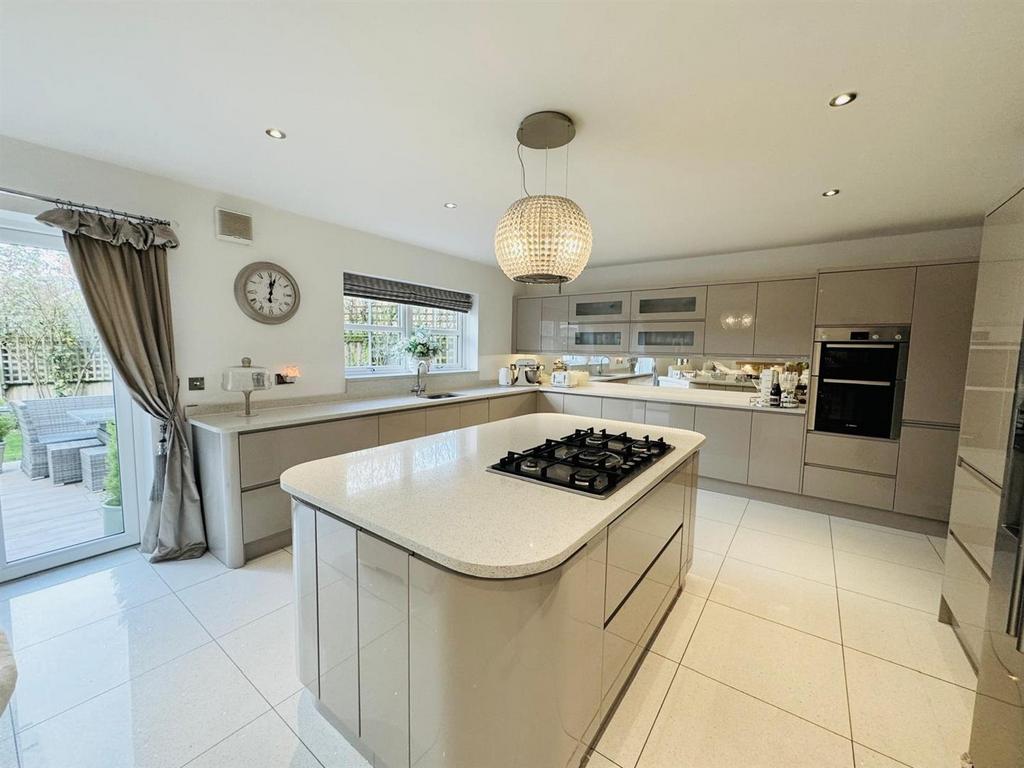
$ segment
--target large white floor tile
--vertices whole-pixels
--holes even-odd
[[[833,523],[858,526],[876,531],[913,538],[921,539],[928,538],[925,534],[904,530],[889,526],[857,520],[855,519],[832,515],[831,518]]]
[[[320,764],[274,710],[264,714],[211,749],[187,764],[187,768],[258,768],[262,766],[288,768],[320,768]]]
[[[838,587],[928,612],[937,612],[941,595],[942,574],[840,551],[835,551],[836,576]]]
[[[624,768],[631,768],[635,766],[678,667],[677,665],[655,654],[647,654],[596,746],[597,751]]]
[[[201,557],[187,560],[177,560],[165,561],[151,564],[155,571],[168,585],[172,590],[177,591],[207,580],[224,573],[228,570],[212,553],[206,552]]]
[[[713,601],[840,643],[839,614],[835,587],[807,579],[727,557],[720,571],[711,595]]]
[[[651,647],[657,653],[676,662],[680,662],[707,599],[683,591],[679,596],[672,610],[666,618],[660,630]]]
[[[278,704],[301,689],[301,684],[296,673],[295,650],[295,613],[292,605],[287,605],[220,638],[219,643],[247,677],[272,705]]]
[[[947,542],[945,537],[941,537],[927,536],[928,539],[932,545],[940,559],[944,561],[945,559],[945,549]]]
[[[243,568],[230,570],[214,578],[184,589],[177,594],[212,635],[218,637],[234,630],[291,602],[293,593],[291,555],[282,550],[247,563]]]
[[[111,690],[20,734],[22,766],[28,768],[176,768],[214,745],[267,710],[266,703],[217,646],[211,643]]]
[[[702,550],[722,555],[726,554],[736,530],[736,526],[705,518],[698,517],[695,521],[695,531],[694,546]]]
[[[723,561],[723,556],[701,550],[694,549],[693,560],[684,582],[684,591],[705,598],[709,595]]]
[[[785,506],[755,500],[751,500],[743,517],[741,526],[805,541],[825,547],[831,546],[829,519],[826,515]]]
[[[841,645],[710,602],[705,607],[682,661],[683,665],[842,735],[849,735],[849,724]]]
[[[136,563],[143,558],[135,547],[128,547],[48,570],[29,576],[0,584],[0,600],[5,600],[76,579],[86,575],[128,563]]]
[[[595,752],[591,752],[589,756],[586,768],[622,768],[611,761],[599,753]]]
[[[906,764],[899,762],[859,744],[854,743],[855,768],[904,768]]]
[[[16,741],[11,738],[0,742],[0,768],[18,768],[19,766]]]
[[[308,690],[304,689],[276,707],[276,711],[325,768],[370,768],[370,764],[363,757],[333,726],[329,724],[317,710],[312,696]]]
[[[0,624],[6,628],[13,647],[18,650],[154,599],[169,593],[169,589],[148,564],[136,555],[133,561],[69,581],[14,597],[0,605]]]
[[[747,498],[720,493],[706,490],[698,489],[697,498],[696,515],[733,525],[737,525],[742,517],[748,502]]]
[[[837,551],[842,551],[917,568],[939,572],[943,572],[943,564],[927,537],[913,538],[895,533],[845,523],[837,519],[832,524],[834,547]]]
[[[938,621],[936,614],[922,611],[844,590],[839,590],[844,645],[972,689],[976,686],[976,676],[951,627]]]
[[[682,667],[676,676],[638,764],[638,768],[841,768],[853,768],[850,742],[844,738],[756,699]]]
[[[174,595],[167,595],[153,601],[26,648],[17,655],[19,677],[15,695],[16,725],[18,730],[23,730],[209,642],[211,638]]]
[[[916,768],[959,768],[961,754],[968,750],[975,695],[969,690],[846,648],[846,666],[849,689],[853,737],[855,741]]]
[[[737,531],[728,554],[736,559],[832,585],[835,585],[833,558],[831,549],[795,539],[741,527]]]

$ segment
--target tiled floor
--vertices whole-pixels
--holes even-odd
[[[941,578],[941,540],[701,491],[695,563],[686,587],[590,761],[591,768],[817,768],[956,767],[967,745],[975,678],[949,628],[934,620]],[[0,587],[0,623],[10,634],[21,670],[14,703],[0,720],[0,768],[118,768],[159,766],[169,768],[368,768],[364,760],[319,715],[294,675],[291,552],[286,548],[229,572],[209,555],[197,561],[151,565],[130,549]]]

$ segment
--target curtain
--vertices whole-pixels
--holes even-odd
[[[468,313],[472,307],[473,300],[470,294],[387,279],[346,272],[343,276],[343,289],[345,295],[378,300],[457,311],[463,313]]]
[[[154,561],[199,557],[206,549],[205,531],[183,408],[178,399],[179,383],[176,370],[167,274],[167,249],[178,247],[177,236],[168,226],[144,223],[59,207],[38,215],[37,220],[62,230],[71,262],[89,310],[111,362],[139,406],[161,424],[161,441],[155,465],[150,507],[140,547]]]

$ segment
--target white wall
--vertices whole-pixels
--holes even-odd
[[[980,250],[981,230],[981,226],[921,232],[901,235],[847,240],[816,244],[684,258],[636,264],[589,268],[576,280],[562,288],[565,293],[581,293],[624,289],[670,287],[678,285],[797,276],[812,276],[819,270],[850,267],[951,260],[977,260]],[[549,286],[531,286],[522,293],[533,295],[555,293]]]
[[[324,396],[344,393],[341,284],[343,271],[361,272],[470,292],[477,295],[480,379],[492,380],[509,353],[513,284],[497,268],[316,220],[202,188],[0,136],[0,186],[171,219],[182,245],[168,254],[177,361],[184,404],[203,404],[238,399],[219,390],[220,371],[248,354],[256,363],[279,371],[285,364],[297,364],[304,374],[298,383],[258,394],[259,400]],[[256,260],[276,261],[293,273],[301,289],[301,306],[294,319],[277,326],[261,325],[242,314],[233,297],[233,281],[241,266]],[[214,208],[220,206],[254,216],[254,245],[245,247],[214,238]],[[36,213],[46,207],[0,194],[0,207]],[[188,376],[206,376],[206,391],[188,393],[185,381]],[[318,169],[296,169],[296,173],[318,173]]]

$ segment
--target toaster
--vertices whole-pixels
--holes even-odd
[[[551,372],[551,386],[560,387],[575,387],[584,383],[584,372],[580,371],[564,370],[556,370]]]

